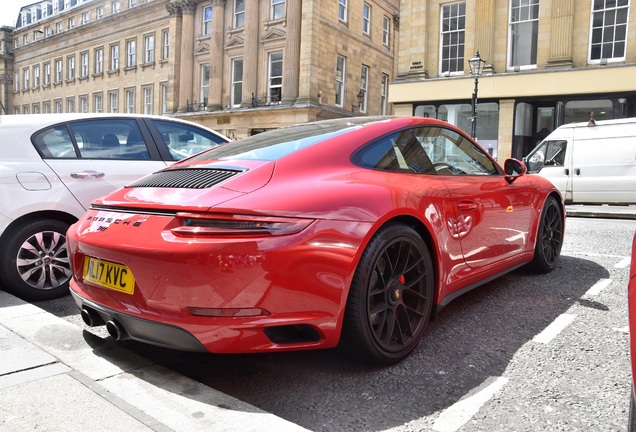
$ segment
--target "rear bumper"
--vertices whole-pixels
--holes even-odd
[[[106,308],[84,298],[72,290],[71,291],[72,296],[80,311],[85,308],[89,308],[100,316],[103,322],[114,321],[118,323],[124,330],[129,338],[138,341],[162,347],[186,351],[205,352],[209,351],[200,343],[198,339],[184,329],[174,326],[134,317]]]

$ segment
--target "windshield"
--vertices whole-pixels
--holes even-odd
[[[299,125],[277,129],[225,144],[195,156],[191,161],[223,160],[244,159],[270,161],[278,159],[298,150],[333,137],[361,127],[350,122],[340,121],[335,122],[325,121]]]

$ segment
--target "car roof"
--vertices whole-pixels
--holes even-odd
[[[4,125],[9,125],[16,126],[27,125],[35,127],[40,127],[61,122],[77,120],[94,119],[121,118],[119,119],[144,118],[173,121],[185,123],[210,129],[203,125],[172,117],[164,116],[129,113],[50,113],[48,114],[22,114],[0,115],[0,128]]]

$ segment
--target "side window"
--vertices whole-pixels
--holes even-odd
[[[354,157],[353,162],[361,167],[388,171],[423,174],[435,174],[435,170],[431,161],[426,154],[422,145],[409,129],[407,130],[384,137],[365,147],[358,153]]]
[[[93,120],[74,122],[69,124],[77,143],[82,158],[97,159],[149,160],[150,156],[145,141],[136,121],[131,119],[107,119],[103,120]]]
[[[460,134],[450,129],[438,127],[423,127],[412,130],[415,136],[432,162],[436,172],[440,175],[493,175],[498,173],[494,162],[477,146]]]
[[[222,137],[201,129],[185,124],[175,122],[160,120],[152,120],[153,125],[156,127],[164,142],[168,148],[173,160],[180,160],[200,152],[217,146],[226,142]]]
[[[77,156],[73,142],[65,125],[60,125],[42,131],[33,137],[33,143],[40,154],[44,159],[59,158],[77,158]]]
[[[528,172],[535,173],[540,171],[545,166],[558,166],[560,167],[565,165],[565,156],[567,144],[567,141],[563,140],[556,140],[552,141],[544,141],[538,146],[524,159],[527,166]]]

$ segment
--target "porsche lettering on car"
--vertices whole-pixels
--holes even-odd
[[[87,325],[105,325],[113,339],[127,338],[176,349],[217,353],[249,353],[338,347],[361,360],[378,364],[391,364],[406,358],[416,347],[432,317],[457,296],[523,265],[540,272],[550,272],[558,263],[564,233],[565,215],[560,192],[547,180],[527,173],[524,164],[512,158],[502,166],[461,130],[443,121],[416,117],[359,117],[313,122],[274,130],[216,147],[140,179],[92,203],[88,213],[67,231],[72,272],[71,291]]]

